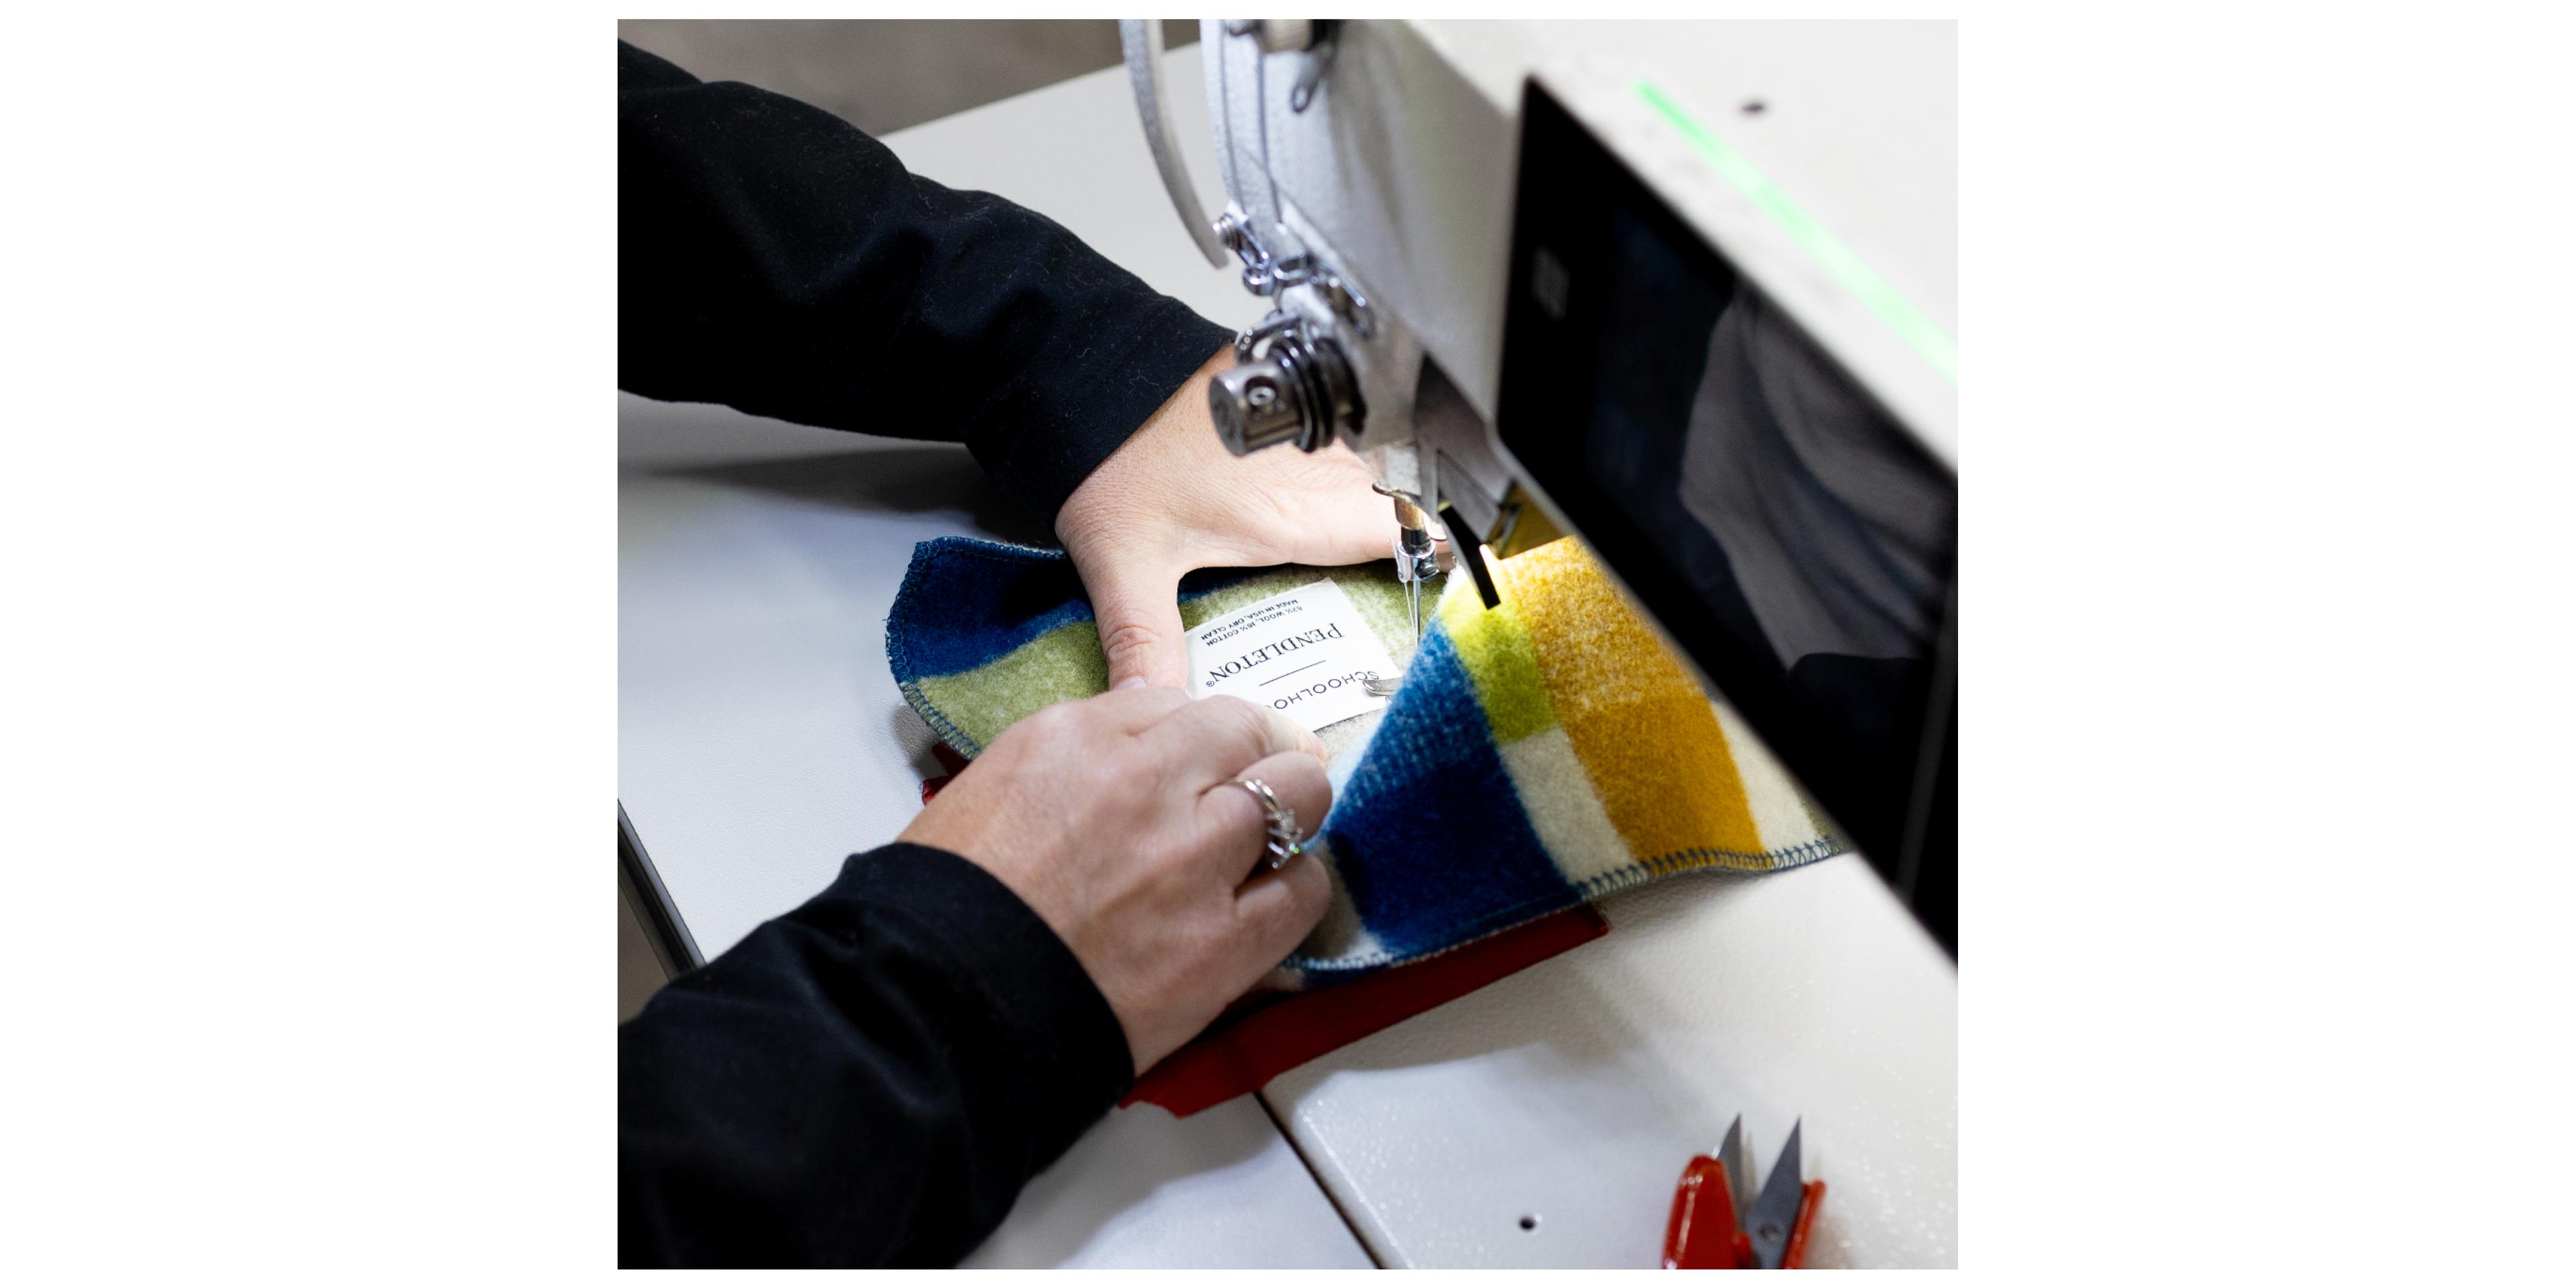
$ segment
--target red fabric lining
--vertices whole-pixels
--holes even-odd
[[[937,793],[952,781],[969,763],[964,757],[943,743],[934,743],[932,747],[933,756],[948,773],[924,781],[921,785],[921,797],[926,806]]]
[[[1417,963],[1396,967],[1318,991],[1272,994],[1236,1005],[1201,1035],[1146,1072],[1121,1104],[1154,1103],[1180,1118],[1261,1088],[1280,1073],[1608,933],[1607,923],[1588,905],[1562,911]]]

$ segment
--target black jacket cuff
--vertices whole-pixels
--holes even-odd
[[[876,914],[905,918],[931,933],[910,939],[912,948],[937,957],[954,985],[983,999],[987,1029],[977,1037],[1004,1067],[988,1070],[989,1080],[1021,1083],[1032,1121],[1049,1127],[1040,1151],[1051,1160],[1127,1093],[1134,1077],[1133,1056],[1120,1021],[1069,947],[1016,893],[983,868],[949,851],[898,841],[848,858],[841,874],[817,901],[847,898],[865,902]]]
[[[1064,501],[1205,363],[1232,340],[1233,332],[1201,317],[1179,301],[1165,298],[1159,307],[1136,322],[1126,335],[1109,337],[1085,360],[1033,375],[1008,399],[1008,411],[990,423],[995,429],[968,437],[968,447],[1006,495],[1051,528]]]

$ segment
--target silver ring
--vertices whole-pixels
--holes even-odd
[[[1302,854],[1302,840],[1294,811],[1280,802],[1270,787],[1258,779],[1238,778],[1230,781],[1252,794],[1264,812],[1266,823],[1265,854],[1261,862],[1266,870],[1277,871]]]

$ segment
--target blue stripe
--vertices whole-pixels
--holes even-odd
[[[1325,824],[1338,872],[1365,926],[1396,958],[1437,950],[1581,901],[1549,857],[1522,809],[1464,665],[1444,630],[1428,635]]]

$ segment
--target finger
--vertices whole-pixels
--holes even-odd
[[[1181,689],[1153,686],[1139,681],[1082,700],[1083,704],[1125,734],[1136,735],[1164,720],[1191,701]]]
[[[1300,840],[1316,833],[1331,804],[1332,792],[1323,764],[1300,750],[1271,755],[1204,791],[1198,805],[1203,823],[1221,839],[1210,847],[1229,882],[1238,884],[1267,861],[1267,814],[1257,796],[1232,779],[1261,781],[1290,814]]]
[[[1322,863],[1313,856],[1301,856],[1279,871],[1261,873],[1236,892],[1237,917],[1265,972],[1287,958],[1322,919],[1331,902],[1331,883]]]
[[[1321,764],[1325,755],[1319,738],[1282,714],[1233,696],[1223,695],[1194,700],[1143,733],[1142,738],[1183,786],[1194,792],[1236,776],[1252,764],[1278,752],[1304,752]]]
[[[1185,684],[1183,630],[1177,603],[1178,572],[1166,558],[1113,553],[1077,565],[1091,602],[1112,690],[1137,678],[1156,686],[1180,688]]]

